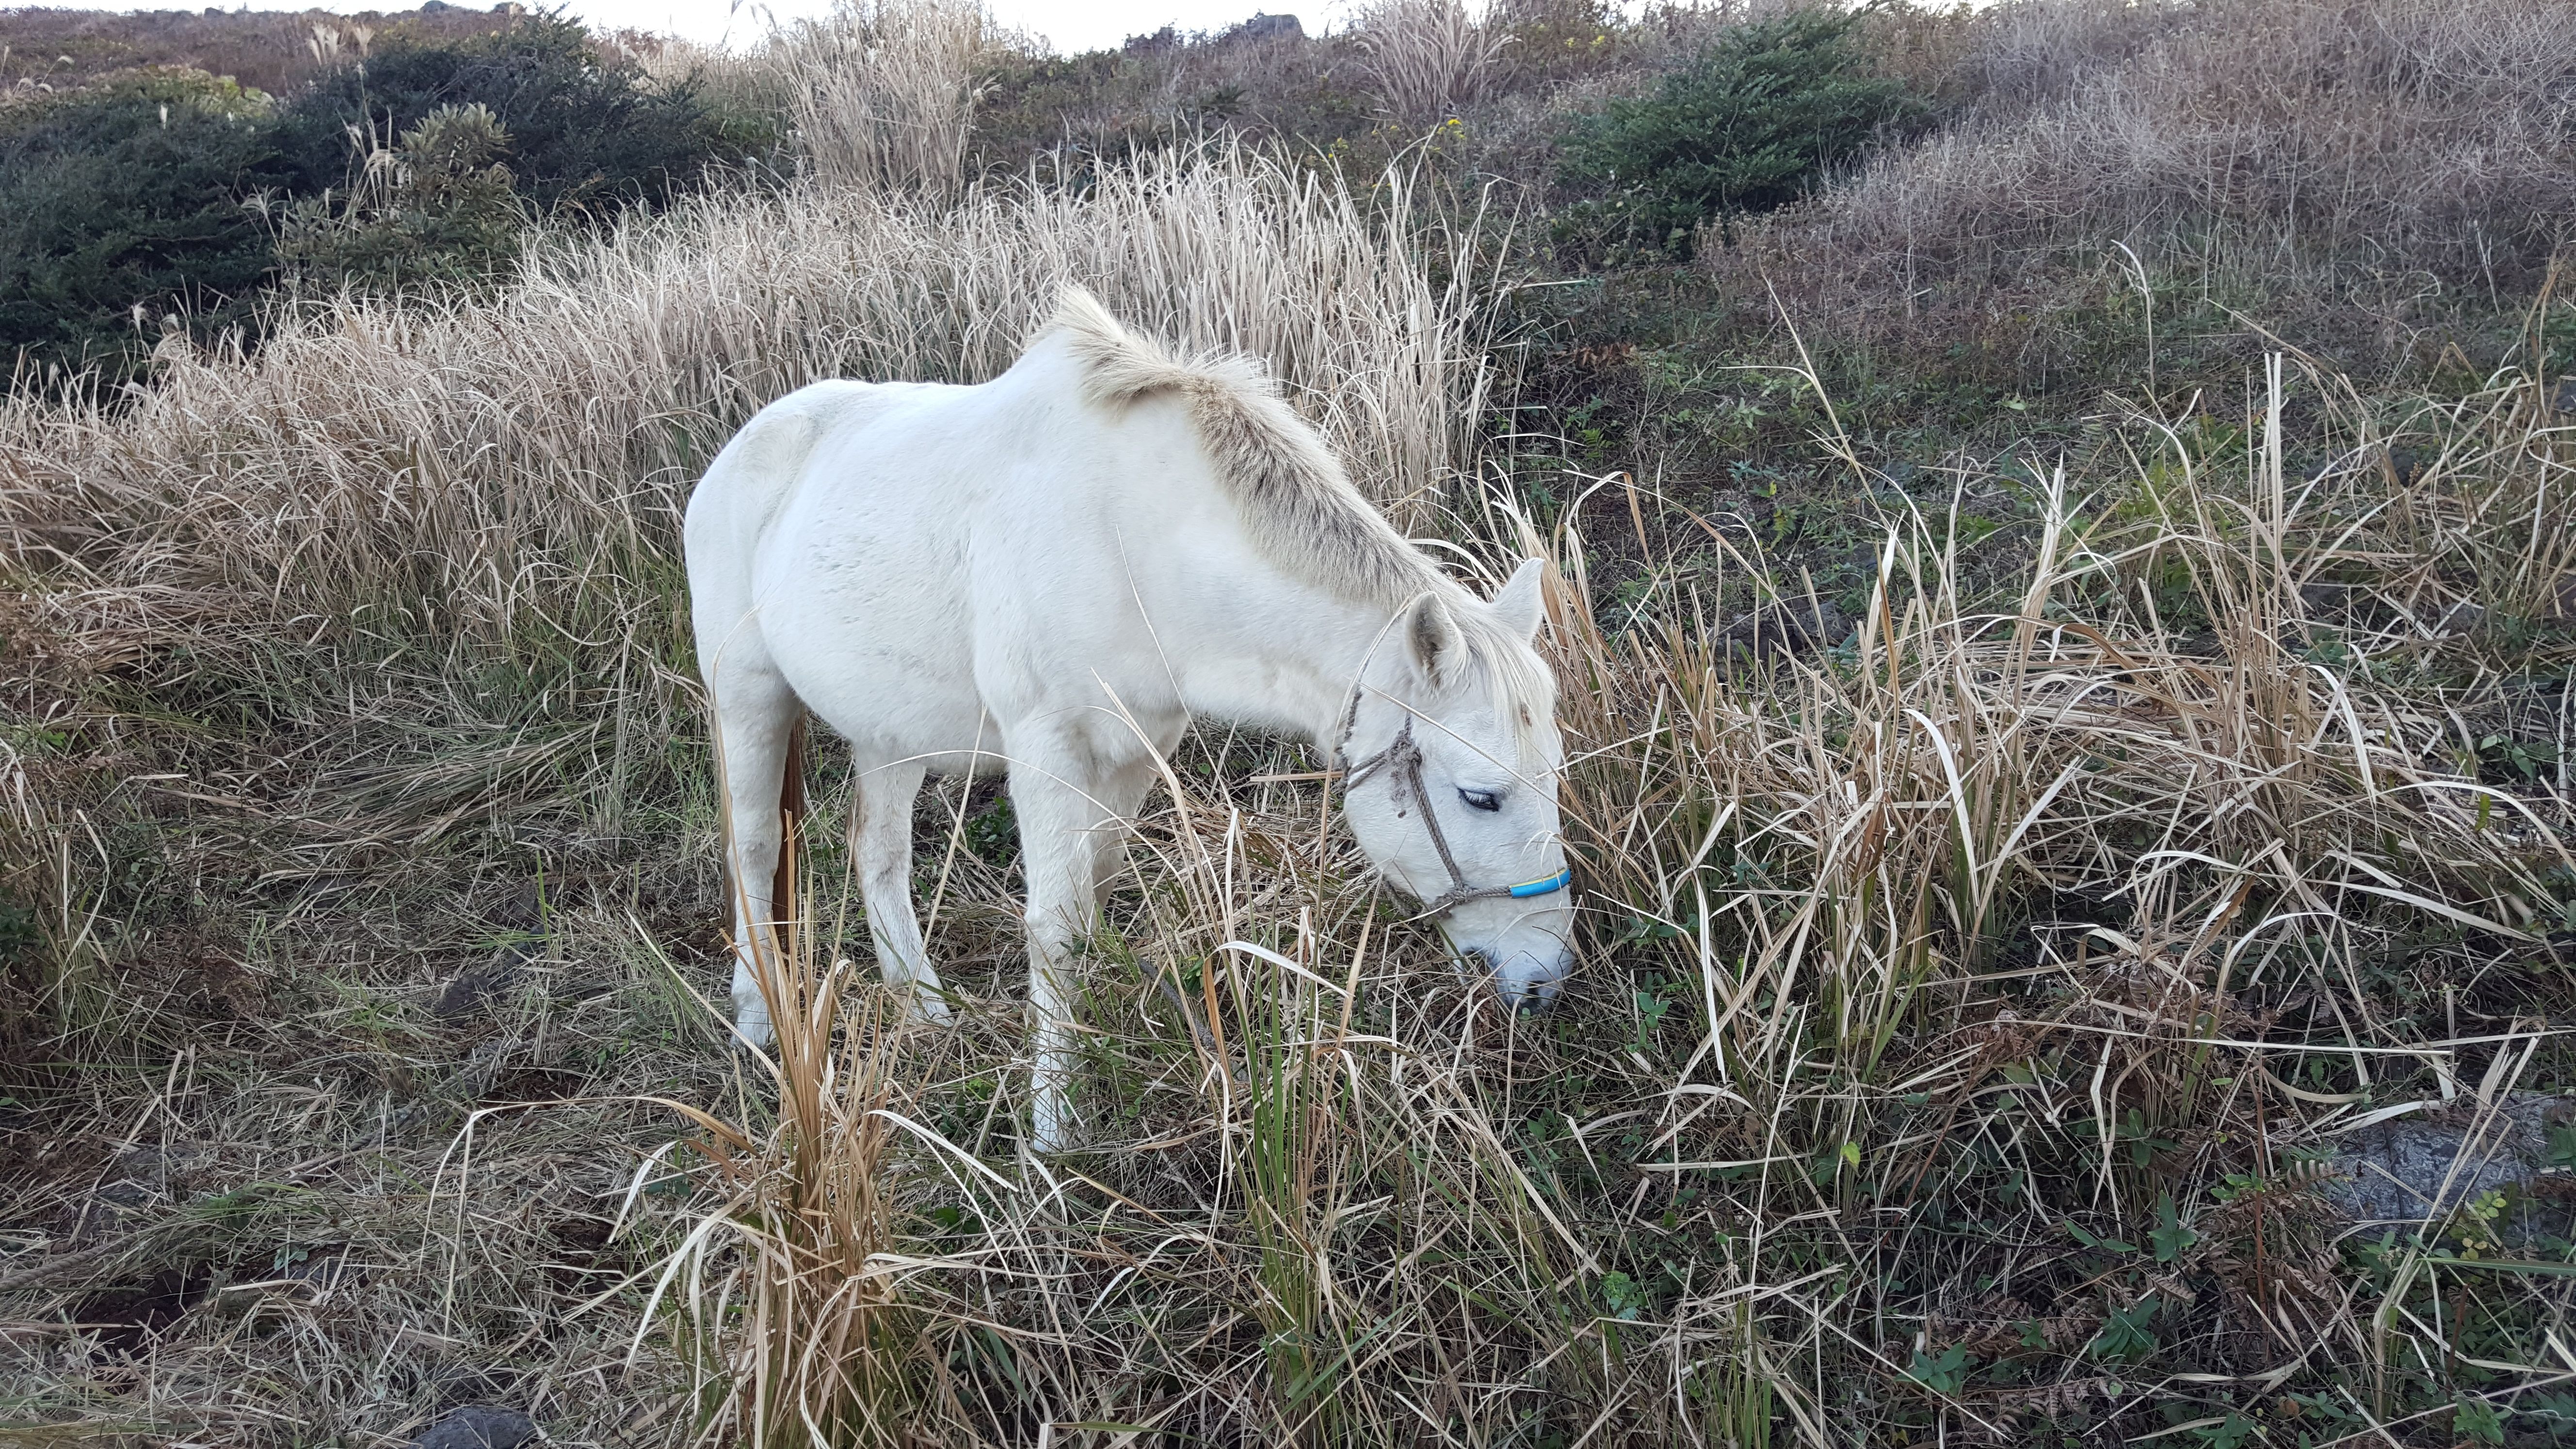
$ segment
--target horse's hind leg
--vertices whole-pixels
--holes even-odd
[[[767,1046],[771,1039],[770,1013],[753,963],[775,955],[774,888],[782,853],[784,786],[803,707],[785,681],[763,661],[727,660],[710,680],[715,733],[728,816],[728,865],[735,916],[735,961],[731,989],[738,1033],[753,1046]]]
[[[1111,890],[1129,870],[1132,823],[1157,776],[1154,761],[1149,758],[1120,766],[1105,773],[1095,794],[1105,818],[1092,830],[1093,862],[1092,878],[1095,908],[1106,909]]]
[[[928,959],[912,900],[912,809],[927,769],[920,762],[901,762],[862,772],[850,825],[850,844],[866,907],[871,934],[887,984],[910,989],[911,1008],[933,1022],[946,1023],[951,1017],[939,980]]]

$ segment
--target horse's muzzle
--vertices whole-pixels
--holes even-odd
[[[1515,952],[1505,958],[1491,948],[1477,947],[1461,951],[1462,964],[1469,973],[1483,977],[1505,1004],[1523,1013],[1536,1013],[1552,1006],[1573,966],[1571,953],[1559,948],[1546,954],[1545,959],[1528,952]]]

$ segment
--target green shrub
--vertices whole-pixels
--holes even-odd
[[[166,326],[183,326],[201,339],[247,321],[272,267],[271,234],[248,200],[282,180],[267,96],[198,71],[154,68],[119,76],[90,88],[0,107],[0,368],[99,368],[111,383],[137,375]]]
[[[281,262],[326,285],[351,284],[372,290],[391,290],[407,283],[476,282],[492,277],[514,257],[528,218],[511,170],[501,160],[512,144],[507,130],[486,106],[475,104],[441,107],[403,135],[397,147],[373,161],[344,201],[335,207],[329,197],[307,198],[290,209],[278,244]]]
[[[512,137],[511,168],[520,193],[546,212],[660,203],[695,182],[710,166],[747,159],[764,147],[764,137],[702,100],[692,86],[653,87],[632,63],[603,59],[578,23],[558,17],[532,17],[503,32],[456,41],[405,41],[380,49],[367,61],[324,75],[283,109],[280,140],[298,194],[313,195],[349,182],[353,136],[390,138],[410,130],[443,107],[480,104]]]
[[[0,370],[0,379],[99,369],[111,384],[138,376],[165,330],[182,326],[200,339],[257,322],[258,297],[277,272],[281,234],[267,219],[284,200],[286,262],[312,278],[372,286],[485,277],[508,260],[532,210],[558,216],[660,204],[717,165],[748,160],[777,146],[779,121],[708,103],[693,84],[653,85],[631,61],[603,59],[578,23],[547,16],[467,39],[399,38],[365,61],[328,72],[285,103],[198,71],[158,68],[129,72],[76,91],[0,103]]]
[[[1921,112],[1900,82],[1868,75],[1850,38],[1857,16],[1805,11],[1730,29],[1683,67],[1664,76],[1653,95],[1616,98],[1573,121],[1564,134],[1563,180],[1592,194],[1567,209],[1560,223],[1560,239],[1591,237],[1615,247],[1687,256],[1699,225],[1778,207],[1805,195],[1828,167],[1851,156],[1880,129]]]

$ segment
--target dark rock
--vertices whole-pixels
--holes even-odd
[[[1745,655],[1756,661],[1780,654],[1803,654],[1841,642],[1851,631],[1852,621],[1836,606],[1816,597],[1762,606],[1735,621],[1719,635],[1723,655]]]
[[[527,933],[541,932],[544,922],[544,905],[541,885],[535,881],[524,881],[515,887],[486,913],[487,922],[498,930]]]
[[[417,1384],[429,1395],[427,1402],[434,1420],[460,1408],[475,1407],[491,1413],[489,1406],[527,1396],[518,1391],[525,1374],[521,1371],[466,1362],[432,1361],[414,1363]],[[439,1339],[422,1345],[434,1357],[465,1346],[454,1340]]]
[[[519,938],[507,940],[484,965],[461,972],[446,984],[432,1006],[433,1015],[442,1021],[455,1022],[483,1013],[517,981],[527,963],[538,957],[544,942],[544,913],[540,888],[534,881],[523,884],[488,913],[488,921],[500,934]]]
[[[538,1439],[539,1429],[532,1419],[516,1410],[469,1404],[449,1411],[413,1441],[413,1449],[517,1449]]]
[[[2462,600],[2450,606],[2437,617],[2432,628],[2433,635],[2444,637],[2454,637],[2468,634],[2476,630],[2485,620],[2486,612],[2482,606],[2472,601]]]
[[[2553,1134],[2576,1120],[2576,1101],[2537,1093],[2513,1093],[2488,1112],[2474,1098],[2401,1116],[2349,1134],[2340,1141],[2331,1176],[2318,1187],[2319,1195],[2357,1222],[2436,1223],[2488,1190],[2530,1184],[2550,1173]]]
[[[1285,39],[1302,39],[1305,33],[1298,18],[1293,15],[1276,15],[1257,13],[1234,29],[1231,37],[1250,40]]]
[[[534,952],[534,943],[513,943],[503,946],[488,963],[462,972],[448,982],[432,1005],[432,1014],[442,1022],[457,1022],[482,1013],[517,981],[522,966]]]
[[[176,1322],[205,1298],[212,1284],[212,1274],[206,1265],[167,1268],[136,1284],[88,1296],[74,1306],[76,1320],[95,1327],[102,1353],[140,1353],[148,1341]]]

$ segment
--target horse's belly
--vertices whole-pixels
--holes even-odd
[[[909,647],[854,634],[832,656],[781,661],[782,671],[801,700],[869,758],[879,761],[923,758],[937,771],[988,773],[1001,767],[998,759],[977,764],[974,752],[999,750],[999,731],[986,716],[969,678],[959,679],[952,659],[926,657],[916,644]]]

